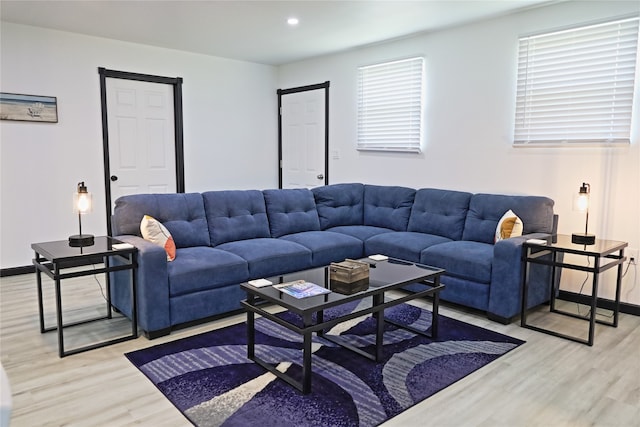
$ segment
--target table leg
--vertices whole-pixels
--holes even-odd
[[[555,311],[556,297],[556,291],[555,287],[556,277],[557,259],[558,253],[554,250],[551,256],[552,256],[552,264],[551,273],[552,273],[550,289],[550,311],[553,312]]]
[[[311,369],[312,365],[311,354],[311,332],[304,334],[303,341],[303,371],[302,394],[308,394],[311,390]]]
[[[106,272],[105,275],[106,288],[107,310],[107,319],[111,319],[113,315],[112,313],[111,296],[110,273]],[[104,255],[103,262],[107,271],[109,268],[109,263],[110,257]],[[132,255],[130,255],[129,258],[130,262],[132,259]]]
[[[39,314],[40,332],[42,333],[46,332],[45,330],[44,317],[43,298],[42,287],[42,282],[41,271],[36,264],[36,276],[37,286],[38,302]],[[34,262],[39,264],[40,263],[39,259],[39,255],[36,251],[35,258]]]
[[[624,261],[624,249],[621,249],[619,253],[620,261],[617,268],[616,291],[615,303],[613,321],[612,327],[617,327],[618,325],[621,288],[622,274]]]
[[[439,303],[439,292],[435,292],[433,296],[432,313],[432,318],[431,337],[435,339],[438,335]],[[438,276],[434,281],[434,286],[437,287],[440,285],[440,277]]]
[[[521,312],[521,326],[524,327],[527,325],[526,319],[527,317],[528,295],[528,262],[531,250],[532,249],[528,248],[524,251],[521,268],[522,269],[521,280],[522,303]]]
[[[255,356],[255,315],[253,311],[247,309],[247,356],[250,360],[254,360]],[[247,303],[254,306],[255,300],[254,295],[248,293],[247,298]]]
[[[312,332],[305,332],[303,335],[303,355],[302,378],[302,393],[306,394],[310,393],[311,389],[312,371],[312,352],[311,354],[312,346]],[[310,315],[304,317],[303,321],[304,325],[304,328],[311,326],[312,320]]]
[[[384,310],[373,312],[373,316],[376,322],[376,334],[375,357],[375,361],[377,362],[381,361],[383,357],[384,335]],[[373,296],[373,306],[376,307],[382,305],[384,302],[384,294],[380,293]]]
[[[63,327],[62,309],[61,294],[61,288],[60,281],[59,277],[60,273],[57,263],[54,267],[55,271],[55,289],[56,307],[57,327],[58,341],[59,357],[61,358],[65,356],[64,348]]]
[[[137,253],[135,252],[130,255],[130,260],[132,267],[130,272],[131,276],[132,307],[132,334],[136,339],[138,336],[138,325],[137,302],[137,277],[136,273],[137,265]],[[111,314],[111,301],[110,284],[107,278],[107,284],[110,312]],[[109,273],[106,274],[109,276]]]
[[[595,256],[595,270],[593,273],[592,293],[591,300],[591,311],[589,321],[589,330],[587,343],[590,347],[593,345],[596,320],[597,303],[598,291],[598,274],[597,270],[599,267],[600,257]]]

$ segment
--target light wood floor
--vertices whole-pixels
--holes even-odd
[[[457,307],[442,306],[442,314],[522,339],[527,343],[384,424],[392,426],[640,426],[640,317],[622,314],[619,328],[598,326],[595,345],[591,347],[521,328],[515,323],[507,326],[488,321],[482,314],[464,311]],[[151,341],[143,337],[130,341],[60,359],[57,354],[56,333],[39,334],[35,274],[0,278],[1,361],[11,382],[13,405],[11,426],[186,426],[191,425],[172,404],[122,355],[126,352],[147,347],[242,321],[244,316],[239,315],[188,329],[173,332],[170,336]],[[98,283],[90,277],[63,281],[66,319],[94,314],[105,309]],[[130,324],[122,319],[108,323],[93,323],[83,327],[68,329],[68,346],[79,345],[84,338],[103,337],[116,330],[125,333]],[[554,320],[555,315],[547,315],[543,320],[585,329],[586,321],[573,326],[565,318]],[[47,304],[46,311],[52,313],[52,304]],[[52,287],[47,278],[47,290]],[[52,300],[50,290],[45,294]]]

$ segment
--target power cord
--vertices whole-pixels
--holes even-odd
[[[631,265],[635,266],[634,267],[634,275],[633,286],[627,291],[625,300],[629,300],[630,293],[634,290],[637,283],[637,263],[635,258],[631,257],[627,264],[627,266],[625,270],[622,275],[623,279],[627,274]]]
[[[630,294],[636,286],[637,280],[637,264],[635,258],[631,257],[627,263],[626,269],[624,271],[621,276],[621,279],[625,277],[627,274],[631,265],[635,266],[634,267],[634,277],[633,286],[627,291],[626,295],[626,299],[628,299]],[[589,278],[591,273],[587,272],[584,280],[580,287],[579,294],[582,295],[583,289]],[[586,314],[581,314],[580,309],[581,303],[576,303],[577,307],[578,315],[588,318],[591,313],[591,309],[588,310]],[[615,313],[607,314],[600,311],[596,310],[596,315],[609,318],[613,318]],[[590,257],[587,257],[587,268],[591,265],[590,261]]]
[[[590,317],[591,310],[590,308],[586,314],[582,314],[580,308],[582,304],[578,302],[576,304],[577,310],[579,315],[585,318],[586,318]],[[587,272],[585,278],[580,287],[579,293],[577,294],[582,295],[583,290],[589,278],[591,273]],[[587,257],[587,267],[591,267],[591,262],[590,257]]]
[[[102,285],[97,276],[97,273],[94,273],[93,276],[94,279],[96,283],[97,283],[103,298],[105,301],[106,302],[108,301],[106,296],[104,292],[104,289]],[[91,264],[95,272],[96,270],[96,266],[95,264]]]

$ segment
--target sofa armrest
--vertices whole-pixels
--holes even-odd
[[[139,326],[149,335],[156,331],[165,330],[170,327],[170,311],[167,256],[164,248],[149,242],[138,236],[128,235],[121,235],[114,238],[133,245],[138,249],[137,258],[138,267],[136,271],[137,279],[137,309]],[[130,278],[128,271],[112,273],[111,280],[112,302],[114,306],[128,316],[131,317],[131,303],[129,282]]]
[[[488,314],[503,319],[510,319],[520,314],[521,310],[522,244],[529,239],[545,239],[551,236],[546,233],[532,233],[527,235],[501,240],[494,245],[494,255],[492,269],[492,275],[489,293]],[[543,265],[536,265],[529,269],[529,307],[533,307],[549,300],[549,284],[551,268]]]

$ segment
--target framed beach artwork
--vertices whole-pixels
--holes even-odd
[[[0,92],[0,120],[6,120],[40,122],[58,123],[57,106],[57,97],[16,94]]]

